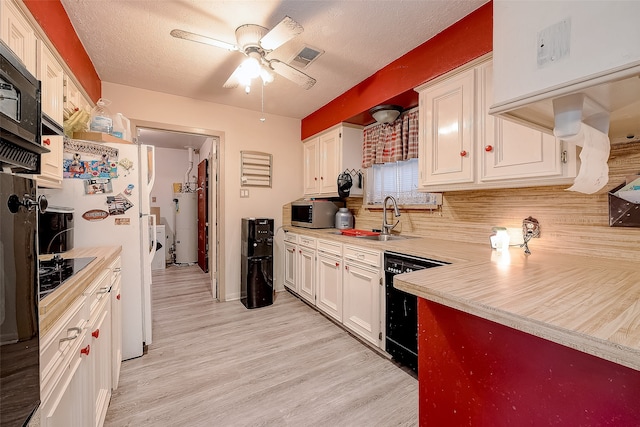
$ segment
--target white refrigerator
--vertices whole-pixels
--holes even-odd
[[[144,346],[152,343],[151,266],[156,247],[155,216],[150,214],[150,194],[155,178],[155,147],[128,143],[116,144],[74,140],[67,140],[64,145],[64,178],[61,190],[47,190],[50,205],[74,207],[74,247],[122,246],[122,314],[123,360],[142,356]]]

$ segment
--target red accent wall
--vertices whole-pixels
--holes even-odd
[[[344,121],[361,124],[367,124],[373,122],[368,115],[368,109],[398,97],[406,97],[412,105],[399,104],[406,108],[417,106],[417,95],[413,94],[413,88],[485,54],[492,51],[493,3],[489,2],[423,44],[394,61],[354,87],[303,119],[301,125],[301,138],[305,139],[332,126]]]
[[[60,0],[22,0],[48,37],[73,73],[93,101],[97,101],[101,95],[101,81],[90,59],[76,33]]]
[[[419,426],[457,425],[484,426],[564,425],[569,426],[640,426],[640,372],[454,309],[419,298],[418,303],[419,327]]]

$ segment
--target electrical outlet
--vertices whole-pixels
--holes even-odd
[[[540,238],[540,225],[538,221],[533,217],[529,216],[529,217],[523,220],[522,227],[523,236],[526,241],[531,238]]]

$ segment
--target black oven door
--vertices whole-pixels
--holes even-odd
[[[38,300],[37,222],[37,209],[27,201],[36,202],[36,185],[34,180],[0,172],[0,270],[2,275],[0,293],[0,374],[0,425],[22,426],[31,416],[40,403],[39,350]]]

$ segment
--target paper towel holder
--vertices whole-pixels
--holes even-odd
[[[560,139],[568,138],[577,135],[580,130],[581,124],[584,123],[594,128],[607,135],[609,131],[610,121],[610,113],[601,105],[583,93],[575,93],[568,95],[552,99],[553,105],[555,124],[553,132],[556,137]]]

